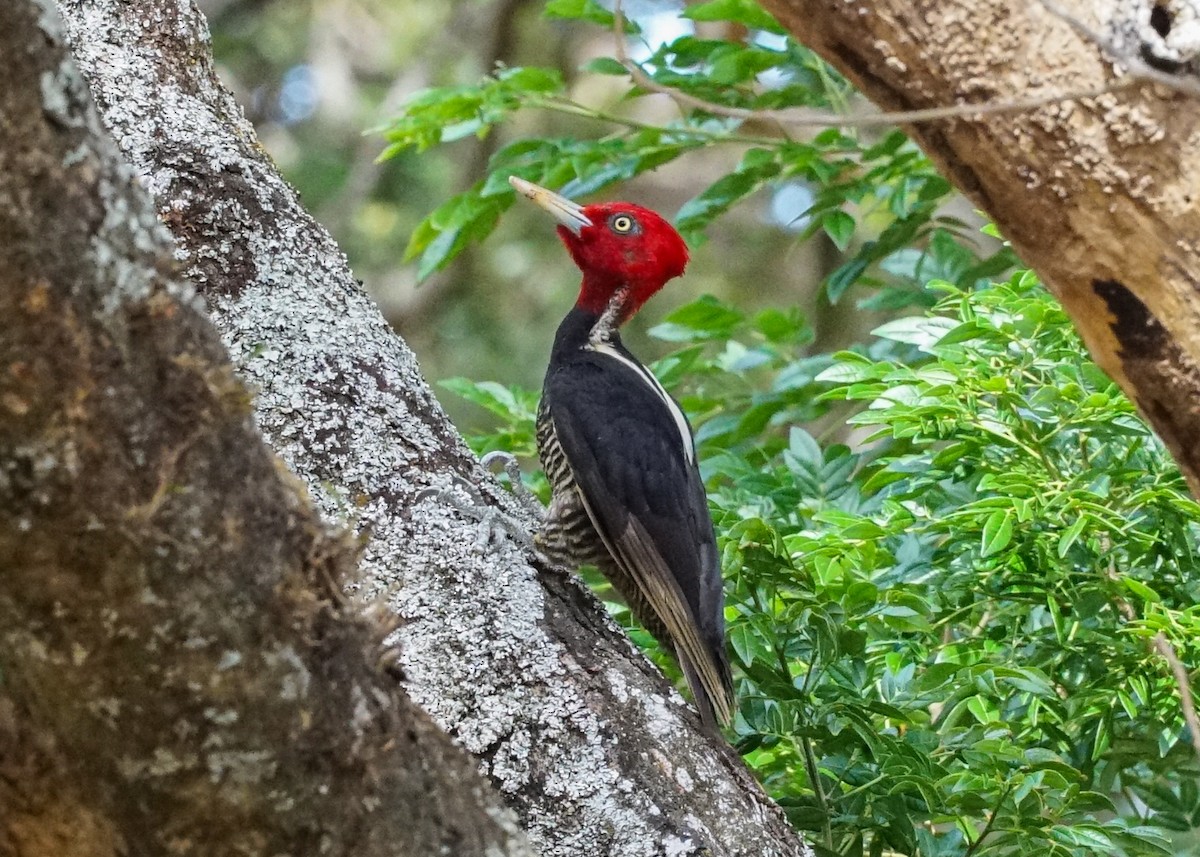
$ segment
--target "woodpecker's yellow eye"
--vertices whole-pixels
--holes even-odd
[[[638,224],[631,215],[623,214],[616,214],[610,219],[609,224],[612,230],[619,234],[627,234],[637,231]]]

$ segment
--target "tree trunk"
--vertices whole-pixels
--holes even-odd
[[[355,568],[356,547],[321,523],[298,484],[278,466],[253,425],[251,404],[192,288],[175,277],[170,240],[102,127],[66,48],[58,15],[48,1],[12,0],[0,5],[0,319],[0,827],[0,854],[33,857],[134,854],[354,855],[533,854],[471,762],[398,689],[382,639],[392,624],[348,608],[339,586]]]
[[[155,200],[159,216],[172,232],[186,277],[203,295],[237,370],[256,391],[254,413],[260,428],[329,520],[351,523],[362,536],[362,571],[355,597],[364,604],[385,595],[400,618],[400,648],[408,692],[480,762],[544,855],[799,855],[808,852],[729,747],[702,732],[693,711],[608,619],[598,601],[573,577],[541,566],[504,532],[489,539],[478,521],[423,488],[451,489],[466,503],[485,502],[502,513],[511,530],[532,525],[470,454],[421,379],[413,356],[386,326],[327,234],[307,216],[261,149],[229,93],[215,80],[205,24],[189,0],[61,0],[72,48],[109,130]],[[225,473],[252,490],[265,476],[245,471],[231,448]],[[180,423],[199,436],[208,430],[193,404],[181,405]],[[390,801],[382,814],[407,821],[413,807]],[[282,515],[283,505],[260,502],[244,514]],[[356,702],[344,689],[323,687],[338,707]],[[475,485],[484,498],[473,500],[461,485]],[[219,711],[243,711],[231,696]],[[180,480],[164,476],[168,499]],[[229,526],[238,532],[241,513],[229,517]],[[249,499],[230,498],[231,509]]]
[[[1124,388],[1170,449],[1196,495],[1200,496],[1200,201],[1200,105],[1195,97],[1165,86],[1142,84],[1096,97],[1058,103],[1026,111],[930,121],[906,129],[952,182],[992,218],[1024,261],[1037,271],[1071,316],[1096,361]],[[1197,88],[1198,46],[1189,34],[1200,11],[1195,0],[1062,0],[1060,5],[1082,25],[1073,27],[1037,0],[883,0],[871,3],[836,0],[762,0],[795,36],[839,69],[871,99],[887,110],[1012,101],[1033,95],[1101,90],[1149,61]],[[1122,55],[1106,56],[1087,29]]]

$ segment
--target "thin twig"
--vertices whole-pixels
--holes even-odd
[[[976,850],[986,837],[991,831],[1003,806],[1004,802],[1014,787],[1010,785],[1005,788],[1000,795],[996,805],[989,817],[983,829],[973,842],[970,843],[963,857],[970,857]]]
[[[532,102],[533,106],[546,110],[618,125],[634,130],[650,130],[680,137],[688,137],[722,143],[741,143],[758,146],[772,146],[778,144],[778,139],[762,136],[751,136],[692,126],[674,126],[666,127],[592,108],[569,99],[557,96],[551,96]]]
[[[817,762],[810,739],[805,736],[800,739],[804,764],[813,788],[816,801],[823,818],[823,831],[826,847],[832,850],[833,846],[833,840],[830,808],[820,780],[820,774]]]
[[[1153,82],[1161,84],[1188,95],[1200,97],[1200,83],[1174,77],[1152,68],[1137,58],[1125,56],[1051,0],[1038,0],[1047,11],[1069,24],[1087,39],[1115,57],[1129,73],[1103,86],[999,101],[867,114],[841,114],[823,111],[754,109],[733,107],[708,101],[656,82],[639,65],[628,57],[624,41],[624,19],[621,0],[615,0],[613,9],[616,59],[629,73],[634,82],[645,90],[669,96],[683,109],[699,110],[715,115],[738,119],[776,122],[784,125],[820,127],[826,126],[865,127],[913,124],[952,118],[969,118],[1006,113],[1022,112],[1057,103],[1090,99]]]
[[[1199,761],[1200,759],[1200,722],[1190,684],[1190,677],[1186,667],[1182,662],[1173,646],[1161,630],[1153,639],[1153,647],[1168,665],[1178,689],[1182,713],[1190,734],[1191,743]],[[1115,601],[1119,611],[1131,622],[1137,620],[1137,615],[1132,606],[1125,600],[1118,597]],[[1115,569],[1110,568],[1110,576],[1115,579]]]
[[[1189,729],[1192,745],[1199,760],[1200,758],[1200,717],[1198,717],[1190,685],[1190,678],[1186,668],[1178,656],[1173,646],[1161,631],[1154,637],[1154,646],[1168,664],[1178,687],[1183,715]]]

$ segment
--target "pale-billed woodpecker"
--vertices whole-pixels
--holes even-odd
[[[635,617],[678,661],[706,726],[729,723],[735,702],[725,643],[723,591],[720,560],[689,423],[678,404],[622,343],[618,329],[667,281],[682,274],[689,258],[686,245],[676,230],[656,212],[623,201],[582,206],[537,185],[512,176],[512,187],[555,217],[558,233],[583,275],[578,300],[557,329],[537,416],[538,454],[552,486],[552,500],[534,544],[550,558],[565,565],[596,564],[626,601]]]

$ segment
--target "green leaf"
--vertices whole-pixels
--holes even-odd
[[[815,380],[822,382],[837,383],[848,383],[867,380],[875,377],[877,373],[875,366],[867,359],[853,352],[840,352],[834,355],[835,362],[816,376]]]
[[[669,313],[662,324],[656,326],[649,331],[650,335],[666,341],[685,342],[728,338],[736,326],[742,322],[744,317],[742,313],[720,302],[714,297],[706,295]]]
[[[1163,599],[1154,589],[1140,581],[1130,576],[1124,576],[1120,580],[1126,588],[1137,597],[1148,603],[1161,603]]]
[[[1072,827],[1053,827],[1050,833],[1054,839],[1067,845],[1082,846],[1091,849],[1096,849],[1096,853],[1103,854],[1110,854],[1115,853],[1115,847],[1113,841],[1097,827],[1079,825]]]
[[[798,342],[808,342],[813,336],[812,329],[798,309],[793,308],[786,312],[771,307],[760,312],[753,318],[754,327],[769,341],[773,343]]]
[[[614,15],[594,0],[547,0],[543,8],[543,13],[546,17],[570,20],[580,20],[606,27],[611,29],[614,24]],[[625,29],[627,33],[636,33],[640,31],[635,24],[626,17],[625,22]]]
[[[736,202],[760,188],[762,184],[779,173],[780,165],[773,152],[762,149],[751,149],[743,156],[743,160],[736,171],[718,180],[683,206],[676,216],[676,225],[683,233],[694,232],[706,225]]]
[[[993,512],[987,519],[983,527],[982,536],[981,553],[984,558],[999,552],[1008,546],[1011,540],[1013,531],[1013,514],[1008,510]]]
[[[423,281],[432,273],[443,268],[466,243],[461,229],[456,227],[440,232],[427,246],[421,256],[417,277],[418,281]]]
[[[930,350],[951,331],[960,326],[953,321],[945,318],[921,316],[898,319],[875,328],[872,332],[875,336],[918,346],[925,350]]]
[[[972,696],[966,700],[966,705],[967,709],[975,718],[980,723],[987,724],[998,720],[998,714],[993,706],[984,697],[978,696]]]
[[[751,29],[758,29],[778,34],[787,32],[754,0],[708,0],[710,1],[689,6],[682,12],[681,17],[697,21],[727,21],[742,24]]]
[[[822,219],[822,225],[825,232],[839,249],[845,251],[855,231],[855,222],[853,217],[842,211],[833,211],[824,215]]]
[[[935,344],[940,347],[971,341],[986,339],[996,340],[1000,338],[997,331],[992,327],[975,320],[972,320],[959,325],[945,333]]]
[[[749,665],[765,650],[761,641],[749,623],[743,622],[731,627],[728,636],[730,644],[742,664]]]
[[[730,45],[727,49],[715,51],[709,56],[710,66],[707,77],[713,83],[729,86],[751,82],[761,73],[774,67],[778,61],[778,54],[773,51],[738,45]]]
[[[859,280],[869,265],[869,259],[859,256],[838,267],[826,280],[826,294],[832,304],[836,304],[850,286]]]
[[[819,467],[823,460],[822,450],[816,440],[806,430],[794,425],[789,431],[789,452],[793,460],[807,464],[813,467]]]
[[[627,76],[629,73],[628,69],[620,62],[616,59],[611,57],[598,57],[590,61],[582,66],[582,70],[593,73],[606,75],[619,76]]]
[[[562,89],[563,83],[561,74],[554,68],[532,67],[515,67],[501,69],[496,75],[496,79],[503,84],[503,90],[505,94],[520,92],[544,94],[556,92]]]
[[[1056,553],[1060,559],[1065,558],[1070,549],[1075,543],[1087,525],[1088,520],[1084,515],[1079,515],[1071,525],[1063,532],[1058,541]]]

